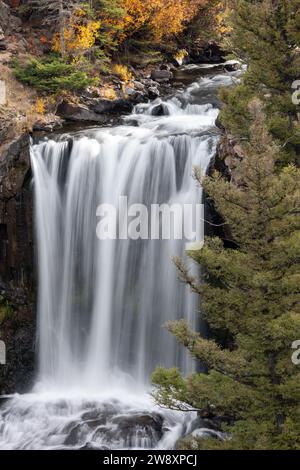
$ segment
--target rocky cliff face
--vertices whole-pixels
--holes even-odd
[[[32,379],[34,366],[35,318],[33,297],[34,289],[33,238],[33,223],[32,194],[30,186],[30,172],[29,135],[24,134],[11,142],[0,148],[0,339],[5,342],[7,352],[6,365],[0,365],[0,393],[23,392],[30,384]]]

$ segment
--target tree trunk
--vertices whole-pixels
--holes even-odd
[[[63,0],[59,0],[59,17],[60,37],[60,42],[61,56],[64,57],[65,57],[66,52],[65,47],[65,35],[64,37],[65,29],[65,14],[64,9]]]

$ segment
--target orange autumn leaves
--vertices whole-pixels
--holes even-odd
[[[153,41],[154,43],[158,43],[182,32],[189,23],[197,14],[203,10],[204,16],[206,9],[214,8],[217,0],[118,0],[118,5],[122,14],[116,18],[110,18],[99,8],[94,10],[92,16],[89,16],[88,10],[81,8],[77,8],[70,17],[64,29],[64,42],[67,54],[74,56],[80,55],[94,46],[100,34],[109,37],[114,43],[116,47],[132,37],[137,37]],[[56,52],[60,52],[61,45],[60,34],[58,33],[54,36],[53,49]]]

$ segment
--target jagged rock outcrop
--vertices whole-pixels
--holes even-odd
[[[10,11],[9,6],[2,1],[0,1],[0,24],[1,28],[5,31],[7,28],[9,24],[10,15]]]
[[[239,173],[239,162],[244,158],[243,151],[237,139],[235,139],[232,135],[228,134],[219,122],[217,122],[218,127],[222,130],[222,135],[220,139],[214,159],[212,159],[207,171],[208,175],[210,175],[215,171],[219,172],[222,176],[235,185],[239,187],[243,187],[243,182]],[[204,193],[205,214],[205,236],[217,236],[223,240],[225,246],[229,248],[234,248],[236,247],[229,227],[225,224],[223,219],[216,209],[214,201]]]
[[[214,164],[215,169],[216,169],[235,185],[240,186],[243,184],[240,176],[238,171],[238,167],[240,162],[244,157],[242,148],[237,139],[230,134],[224,133],[220,141],[218,146],[216,158]]]
[[[5,34],[15,33],[16,32],[21,32],[21,29],[22,23],[21,19],[11,13],[11,10],[8,5],[4,2],[0,0],[0,26]]]
[[[7,282],[12,283],[17,287],[25,288],[32,287],[33,270],[32,253],[32,193],[29,186],[30,180],[30,171],[29,136],[26,132],[20,137],[16,138],[10,143],[5,146],[0,155],[0,244],[1,248],[0,255],[0,262],[1,268],[0,272],[1,278]]]

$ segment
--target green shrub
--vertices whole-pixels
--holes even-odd
[[[61,58],[53,55],[48,57],[39,59],[30,56],[25,63],[15,60],[12,64],[16,78],[22,82],[35,88],[41,91],[50,92],[65,91],[75,91],[83,89],[90,85],[95,84],[95,78],[90,78],[84,70],[78,70],[77,65],[68,63]]]

